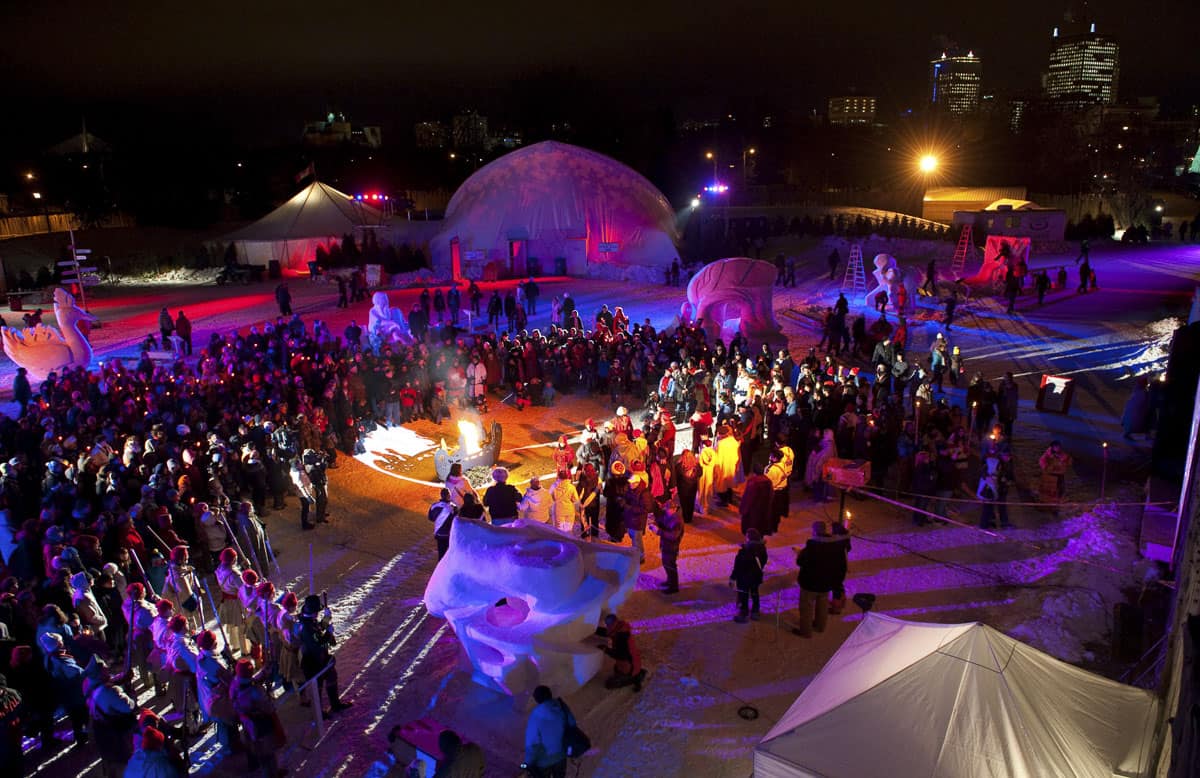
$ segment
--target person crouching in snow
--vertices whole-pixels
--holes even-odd
[[[745,534],[745,541],[738,550],[730,577],[730,586],[737,590],[738,611],[734,618],[736,623],[746,623],[749,619],[758,620],[760,613],[760,601],[759,588],[763,580],[765,566],[768,560],[767,553],[759,530],[750,527]]]
[[[632,685],[635,692],[639,692],[648,673],[641,665],[640,654],[628,623],[618,618],[616,614],[609,613],[605,618],[605,625],[608,644],[603,650],[605,654],[614,659],[613,673],[605,682],[605,688],[612,689]]]

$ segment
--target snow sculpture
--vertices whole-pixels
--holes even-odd
[[[886,254],[877,254],[873,261],[875,268],[873,275],[877,285],[868,291],[864,298],[865,305],[873,309],[876,305],[875,297],[882,290],[888,294],[887,310],[907,316],[915,312],[917,292],[916,272],[911,270],[907,274],[902,270],[893,256]]]
[[[0,328],[4,351],[19,367],[25,367],[31,380],[44,380],[51,372],[79,366],[88,367],[93,353],[90,343],[79,327],[80,321],[97,322],[96,318],[75,305],[75,300],[72,294],[60,287],[54,290],[54,313],[59,328],[39,324],[31,328],[18,329],[6,327]]]
[[[368,324],[368,336],[381,343],[392,342],[409,343],[413,340],[406,320],[400,310],[391,308],[386,292],[378,291],[372,295],[372,306],[369,313]]]
[[[740,331],[751,343],[765,341],[772,345],[783,345],[786,339],[775,319],[773,305],[773,290],[777,271],[771,263],[747,258],[728,258],[711,263],[694,275],[688,284],[687,297],[697,324],[701,322],[710,339],[718,337],[727,343]]]
[[[568,694],[586,684],[602,667],[603,654],[584,640],[593,634],[601,616],[622,604],[633,588],[639,569],[637,553],[631,548],[581,542],[545,524],[520,520],[504,527],[460,517],[452,525],[449,551],[437,566],[427,586],[424,601],[431,614],[448,619],[474,669],[474,681],[511,695],[527,693],[540,684],[547,684],[558,694]]]

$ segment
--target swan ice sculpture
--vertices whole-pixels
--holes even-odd
[[[372,297],[372,307],[369,312],[368,325],[368,336],[376,339],[381,343],[412,343],[413,339],[408,324],[400,310],[391,307],[386,292],[378,291]]]
[[[79,329],[79,321],[97,322],[95,317],[76,306],[74,296],[61,287],[54,290],[54,312],[59,328],[39,324],[35,327],[20,329],[6,327],[0,328],[0,336],[4,351],[13,362],[26,369],[31,380],[44,380],[51,372],[79,366],[88,367],[93,353],[90,343]]]

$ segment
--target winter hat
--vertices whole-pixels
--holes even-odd
[[[118,566],[112,562],[108,562],[102,566],[102,573],[104,573],[115,579],[118,572]]]
[[[55,632],[44,632],[37,640],[44,654],[52,654],[63,648],[63,639],[61,635]]]
[[[160,616],[164,616],[170,613],[174,610],[174,604],[169,600],[165,598],[160,598],[155,605],[157,611]]]
[[[82,590],[86,590],[90,588],[90,582],[87,573],[83,572],[79,572],[70,577],[70,583],[72,588],[78,591]]]
[[[143,584],[139,582],[132,582],[126,588],[126,594],[131,598],[137,600],[144,599],[145,593],[145,588]]]
[[[181,634],[187,631],[187,618],[182,614],[174,614],[168,623],[168,630],[169,632]]]
[[[258,575],[253,569],[244,570],[241,577],[243,584],[251,586],[257,585],[258,581]]]
[[[181,564],[188,562],[188,550],[186,546],[182,545],[178,545],[171,549],[170,556],[170,561]]]
[[[309,595],[305,598],[301,612],[301,616],[311,617],[315,617],[321,609],[321,598],[317,595]]]
[[[491,474],[493,480],[498,483],[506,483],[509,473],[507,469],[502,467],[496,467]]]
[[[196,641],[197,645],[200,649],[213,650],[217,647],[217,639],[215,633],[210,630],[205,630],[197,636]]]
[[[256,587],[256,593],[260,598],[269,599],[275,594],[275,588],[273,583],[267,580],[265,580]]]
[[[161,751],[165,744],[165,738],[164,734],[154,727],[150,726],[144,729],[142,733],[142,749],[145,751]]]
[[[619,406],[616,410],[616,416],[620,417],[622,416],[626,416],[628,412],[626,406]]]
[[[239,659],[235,666],[235,674],[238,679],[252,679],[254,675],[254,666],[251,660],[247,659]]]
[[[611,475],[615,477],[620,477],[626,475],[626,467],[624,463],[618,460],[611,465]]]
[[[236,563],[238,557],[236,549],[231,547],[227,547],[220,552],[219,559],[222,564],[231,564]]]
[[[144,731],[146,728],[155,726],[160,721],[160,717],[151,710],[147,708],[143,708],[138,715],[138,728]]]
[[[529,479],[529,488],[535,490],[540,490],[541,486],[539,477],[534,476]]]
[[[289,591],[282,596],[281,603],[282,606],[285,610],[290,611],[298,607],[298,596],[293,592]]]
[[[761,533],[756,528],[749,528],[745,534],[747,542],[757,543],[762,541]]]

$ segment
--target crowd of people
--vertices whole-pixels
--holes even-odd
[[[546,521],[582,538],[628,543],[644,561],[646,532],[658,535],[667,596],[679,591],[678,552],[687,524],[735,505],[744,541],[729,580],[737,591],[737,622],[757,618],[767,541],[788,517],[794,483],[808,489],[814,502],[830,500],[827,467],[834,458],[870,461],[872,485],[901,493],[917,507],[914,523],[954,513],[947,498],[976,497],[984,503],[979,523],[1008,525],[1002,504],[1013,477],[1011,445],[1019,392],[1011,374],[997,387],[967,371],[960,353],[939,332],[926,354],[911,348],[904,322],[845,327],[845,298],[832,309],[825,340],[802,356],[737,338],[715,342],[696,321],[666,332],[632,322],[621,306],[601,306],[587,325],[569,292],[553,298],[548,326],[530,330],[526,316],[536,310],[539,291],[532,279],[486,305],[492,328],[471,334],[457,327],[460,310],[482,311],[479,287],[422,293],[409,316],[419,313],[412,343],[386,342],[353,322],[338,336],[293,312],[284,287],[277,320],[196,344],[168,363],[151,359],[152,334],[138,363],[104,362],[98,370],[70,369],[34,387],[21,375],[15,387],[20,416],[0,419],[0,501],[17,544],[0,573],[0,639],[11,639],[0,696],[3,756],[21,760],[21,735],[28,733],[52,750],[55,710],[65,712],[80,743],[94,733],[107,775],[147,760],[180,765],[198,721],[214,724],[227,747],[247,750],[254,769],[273,776],[280,733],[274,723],[269,687],[294,688],[319,674],[333,712],[341,708],[326,610],[313,592],[303,599],[267,581],[275,556],[262,518],[298,499],[301,526],[309,531],[330,520],[327,469],[362,449],[363,437],[377,426],[449,419],[452,409],[483,416],[497,398],[522,410],[573,392],[606,398],[616,410],[608,420],[587,420],[576,442],[560,437],[553,453],[555,473],[518,491],[501,467],[481,495],[455,467],[430,515],[442,555],[453,519]],[[850,540],[840,519],[818,528],[799,556],[803,636],[824,629],[825,614],[841,607]],[[610,686],[639,688],[645,674],[626,641],[618,641]],[[128,690],[167,694],[181,716],[170,724],[140,712]],[[186,317],[163,310],[161,336],[180,337]],[[953,405],[943,389],[965,383],[965,403]],[[691,425],[691,445],[676,446],[678,426]],[[980,473],[977,489],[967,485],[973,453]]]

